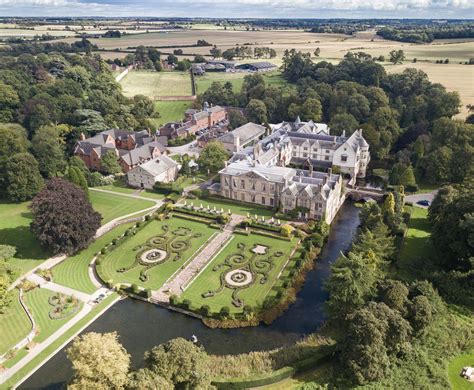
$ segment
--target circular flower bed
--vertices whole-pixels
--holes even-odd
[[[149,264],[157,264],[165,260],[167,256],[167,252],[163,250],[154,248],[156,249],[151,249],[146,251],[141,254],[140,259],[142,263]]]
[[[229,272],[225,275],[225,280],[227,284],[231,287],[240,287],[245,286],[251,283],[253,278],[251,272],[240,269],[236,269],[238,270],[233,270]]]

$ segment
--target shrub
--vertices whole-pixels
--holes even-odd
[[[106,283],[106,285],[110,288],[114,288],[114,283],[112,279],[109,279]]]
[[[150,215],[146,215],[145,217],[145,221],[150,221],[152,218],[152,216]]]
[[[115,237],[112,241],[112,245],[116,245],[118,241],[117,237],[116,239]]]
[[[140,290],[137,284],[132,284],[131,289],[132,287],[132,291],[133,293],[138,295],[140,291]]]
[[[152,297],[152,290],[149,288],[148,287],[145,291],[146,295],[146,299],[147,297],[148,299]]]
[[[419,189],[418,185],[414,184],[410,184],[412,185],[406,185],[405,188],[407,192],[417,192]]]
[[[177,295],[171,295],[170,298],[170,304],[174,306],[178,306],[177,305],[179,301],[179,299]]]
[[[219,314],[219,316],[223,319],[225,319],[229,317],[230,315],[230,308],[227,306],[223,306],[220,311]]]
[[[190,309],[192,304],[192,302],[188,299],[184,299],[186,300],[183,300],[182,304],[183,308],[188,309]]]
[[[95,265],[97,266],[101,265],[101,260],[102,262],[101,258],[97,258],[95,261]]]
[[[283,237],[290,237],[293,230],[293,227],[291,225],[285,224],[281,226],[280,231],[280,232]]]
[[[201,305],[200,311],[201,315],[203,315],[205,317],[209,317],[210,315],[210,307],[207,305],[203,305],[202,307]]]
[[[101,254],[106,254],[107,253],[107,249],[106,248],[102,248],[101,250]]]

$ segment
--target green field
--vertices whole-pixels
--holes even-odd
[[[242,86],[243,82],[245,76],[250,74],[245,72],[236,73],[222,72],[209,72],[204,75],[195,77],[197,89],[197,93],[200,94],[204,93],[211,85],[214,82],[219,82],[223,84],[229,81],[233,86],[233,92],[239,92]],[[288,84],[284,79],[279,71],[273,71],[268,73],[261,73],[264,79],[266,84],[278,87],[282,87]]]
[[[4,313],[0,315],[0,355],[6,352],[25,337],[31,329],[31,324],[24,310],[20,304],[18,299],[19,291],[15,288],[12,293],[12,302],[9,307],[6,308]]]
[[[186,110],[192,107],[192,101],[182,100],[175,101],[155,101],[155,111],[160,114],[160,118],[151,118],[152,123],[157,127],[160,127],[165,124],[169,122],[180,121],[184,119],[184,114]]]
[[[43,261],[49,257],[48,252],[42,249],[39,243],[29,229],[29,224],[31,223],[32,215],[28,208],[29,202],[17,203],[12,203],[1,199],[0,204],[0,244],[16,246],[17,252],[15,257],[7,262],[15,268],[15,277],[19,276],[38,265]]]
[[[427,218],[428,214],[428,210],[418,207],[413,207],[412,215],[408,225],[408,230],[405,238],[404,243],[399,255],[398,265],[400,274],[413,278],[424,259],[432,258],[433,249],[430,240],[430,225]]]
[[[474,367],[474,352],[473,353],[460,355],[455,358],[450,362],[448,370],[448,374],[450,385],[453,390],[474,390],[474,383],[468,381],[460,376],[462,368],[467,366]]]
[[[73,314],[61,319],[51,319],[49,316],[49,312],[53,310],[53,306],[49,304],[48,299],[56,293],[49,290],[40,288],[36,288],[25,293],[25,302],[33,317],[37,326],[39,333],[34,339],[35,342],[42,342],[45,340],[63,325],[74,317],[82,307],[83,303],[79,301],[79,309]]]
[[[145,288],[159,289],[167,279],[189,259],[195,255],[198,249],[217,231],[201,223],[177,218],[173,218],[162,221],[153,220],[135,235],[127,239],[117,248],[101,259],[101,265],[103,276],[106,280],[112,280],[116,283],[122,283],[137,284]],[[139,263],[136,258],[140,253],[153,248],[163,249],[168,256],[164,262],[148,268],[148,281],[140,281],[140,272],[147,268]],[[147,245],[148,240],[160,236],[160,243]],[[117,272],[122,268],[128,268],[123,272]]]
[[[270,291],[276,279],[289,257],[297,241],[290,242],[279,239],[251,234],[250,236],[236,235],[228,244],[207,266],[203,272],[194,280],[180,297],[181,300],[187,299],[191,301],[194,309],[207,304],[213,312],[218,312],[224,306],[229,307],[231,312],[242,312],[243,307],[237,307],[232,304],[233,298],[242,300],[242,305],[250,305],[254,308],[261,305]],[[252,282],[245,287],[235,290],[221,281],[229,270],[242,269],[252,274]],[[262,245],[266,247],[266,254],[256,254],[251,251],[257,245]],[[201,295],[211,290],[215,294],[209,298]]]
[[[152,98],[163,96],[192,96],[191,79],[188,72],[168,71],[157,72],[147,71],[132,71],[120,81],[125,96],[132,97],[140,94]]]
[[[217,210],[221,210],[221,207],[226,213],[230,209],[231,213],[247,216],[248,212],[253,218],[256,213],[259,217],[263,216],[270,217],[274,214],[274,210],[257,205],[250,204],[246,203],[236,203],[228,201],[224,199],[211,198],[205,199],[195,198],[197,199],[187,199],[187,204],[191,204],[192,201],[195,206],[199,206],[202,204],[206,209],[208,204],[212,210],[215,206]]]
[[[91,190],[90,193],[90,200],[94,209],[102,215],[102,219],[101,224],[103,225],[118,217],[142,210],[153,206],[154,203],[150,201],[117,195]]]
[[[89,265],[94,255],[102,249],[105,245],[109,243],[115,238],[121,235],[130,227],[135,223],[129,223],[127,224],[120,225],[93,242],[90,246],[74,256],[70,257],[53,268],[53,274],[54,282],[90,294],[94,292],[96,288],[90,279],[88,272]]]

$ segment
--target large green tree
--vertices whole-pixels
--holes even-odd
[[[202,347],[200,347],[182,338],[177,338],[153,348],[153,349],[145,354],[145,358],[148,368],[160,376],[170,381],[179,389],[186,389],[207,388],[210,384],[210,378],[209,361],[208,356]]]
[[[214,173],[218,171],[223,168],[229,156],[221,142],[215,141],[211,141],[205,146],[200,155],[198,161],[201,170],[206,172],[208,171]]]
[[[101,168],[105,173],[110,174],[117,174],[122,172],[121,166],[118,162],[117,156],[114,151],[109,150],[102,156],[101,161]]]
[[[5,167],[6,175],[6,190],[8,198],[15,201],[23,201],[31,199],[39,192],[43,185],[43,180],[40,174],[38,164],[33,155],[26,153],[17,153],[10,157]]]
[[[126,388],[128,377],[127,375],[130,367],[130,356],[118,340],[118,336],[116,332],[101,334],[92,332],[81,336],[75,339],[67,351],[67,357],[71,361],[74,374],[72,382],[68,385],[68,389],[78,390],[85,389],[98,389],[103,390],[110,389],[114,389],[118,390]]]
[[[40,171],[42,175],[49,178],[56,176],[64,171],[66,166],[65,155],[65,151],[62,143],[61,142],[58,129],[54,126],[41,126],[36,132],[32,140],[32,150],[38,162]]]
[[[77,186],[61,178],[53,178],[48,181],[45,187],[33,200],[30,207],[33,214],[33,221],[31,225],[31,229],[42,245],[48,248],[55,254],[60,253],[72,254],[88,246],[100,225],[101,216],[98,212],[94,211],[83,190]]]

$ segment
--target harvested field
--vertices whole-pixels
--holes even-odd
[[[124,95],[131,97],[140,94],[153,98],[164,96],[189,96],[192,94],[191,81],[190,76],[188,72],[160,72],[138,71],[131,71],[121,82],[123,89]]]

